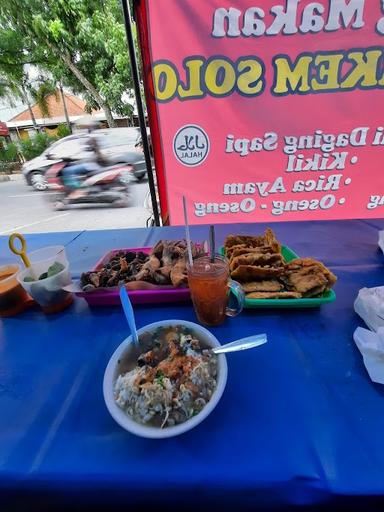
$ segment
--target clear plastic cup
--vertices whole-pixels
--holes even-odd
[[[20,266],[15,264],[0,266],[0,317],[12,316],[24,310],[31,299],[23,288],[19,283],[17,279],[17,275],[20,270]]]
[[[33,270],[28,268],[18,273],[17,279],[24,289],[42,308],[45,313],[52,313],[61,311],[70,305],[73,301],[73,297],[71,293],[62,289],[71,283],[71,277],[68,262],[64,264],[64,269],[52,276],[41,280],[29,281],[23,280],[27,277],[34,278],[48,271],[48,269],[54,262],[58,262],[58,258],[51,262],[48,258],[43,266],[42,262],[33,264]],[[32,274],[34,270],[35,275]]]
[[[28,252],[28,257],[30,261],[32,267],[37,277],[43,273],[47,271],[48,268],[56,262],[63,264],[64,266],[69,265],[64,246],[60,245],[55,246],[50,246],[30,252]]]

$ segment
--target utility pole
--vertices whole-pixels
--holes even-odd
[[[132,29],[130,8],[127,0],[122,0],[122,4],[124,17],[128,48],[130,57],[135,96],[136,100],[140,127],[144,153],[147,170],[154,220],[156,226],[160,226],[160,217],[155,184],[150,153],[149,144],[146,127],[144,111],[141,95],[139,74]]]

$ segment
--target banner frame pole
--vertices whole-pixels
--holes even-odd
[[[132,28],[132,18],[129,3],[128,5],[129,0],[122,0],[123,14],[128,47],[129,56],[130,56],[135,95],[138,112],[139,122],[143,144],[143,149],[146,165],[151,198],[154,221],[156,226],[160,226],[160,217],[158,205],[154,178],[150,153],[149,143],[147,133],[143,106],[140,89],[140,83],[135,49]]]

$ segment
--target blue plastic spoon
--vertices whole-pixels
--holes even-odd
[[[139,341],[136,326],[134,315],[133,308],[125,287],[122,285],[119,290],[120,299],[121,301],[125,316],[129,325],[134,345],[139,346]]]

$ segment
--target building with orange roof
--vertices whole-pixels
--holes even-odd
[[[37,126],[51,135],[55,135],[60,124],[66,123],[66,119],[62,97],[58,91],[58,95],[52,94],[46,99],[49,113],[49,117],[44,117],[39,107],[36,103],[31,107]],[[25,109],[7,121],[7,126],[10,132],[11,138],[26,138],[35,132],[30,112],[28,108]],[[66,105],[69,120],[71,124],[85,115],[85,101],[78,97],[63,91],[63,94]]]
[[[60,92],[57,95],[53,94],[47,97],[47,101],[49,117],[44,117],[39,107],[36,103],[31,107],[36,123],[40,130],[47,132],[50,135],[56,135],[57,131],[59,125],[66,123],[66,119],[63,102]],[[29,109],[25,108],[24,110],[13,117],[6,122],[12,140],[27,138],[35,133],[35,131]],[[70,123],[72,125],[79,119],[87,115],[85,111],[85,101],[74,95],[63,91],[63,93]],[[92,116],[103,126],[107,127],[105,115],[102,110],[92,111]],[[117,126],[129,126],[130,124],[127,118],[116,116],[115,118]],[[137,114],[135,113],[133,117],[134,125],[137,125]]]

